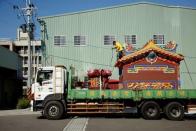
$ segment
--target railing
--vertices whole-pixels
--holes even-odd
[[[100,104],[96,103],[73,103],[73,104],[71,103],[66,106],[68,106],[67,109],[67,113],[79,113],[77,114],[86,113],[122,113],[124,109],[124,104],[120,103],[106,103],[108,102]]]

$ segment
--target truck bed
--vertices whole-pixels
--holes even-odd
[[[134,101],[139,101],[142,99],[196,99],[196,90],[192,89],[187,89],[171,90],[173,89],[167,90],[155,90],[151,89],[147,90],[126,90],[122,89],[116,90],[98,90],[92,89],[94,90],[88,89],[87,90],[81,89],[73,89],[69,91],[68,99],[72,100],[75,99],[88,99],[92,100],[99,99],[117,99],[121,100],[126,99],[126,100],[130,99]]]

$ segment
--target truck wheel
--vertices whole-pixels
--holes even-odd
[[[178,102],[173,102],[169,103],[168,105],[166,105],[165,109],[165,113],[168,118],[168,119],[173,120],[177,120],[178,121],[183,120],[184,116],[184,109],[183,105]]]
[[[144,119],[153,120],[155,120],[159,118],[160,116],[160,107],[156,102],[152,101],[148,101],[146,102],[142,105],[141,112]]]
[[[61,118],[64,112],[63,106],[60,102],[56,101],[51,101],[47,103],[44,109],[44,115],[47,119],[56,120]]]

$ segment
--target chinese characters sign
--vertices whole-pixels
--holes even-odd
[[[170,67],[167,65],[135,65],[133,66],[128,68],[128,73],[139,73],[139,71],[162,71],[164,73],[175,73],[175,68]]]
[[[172,89],[176,88],[175,83],[171,82],[129,82],[125,85],[127,85],[126,87],[129,89]]]

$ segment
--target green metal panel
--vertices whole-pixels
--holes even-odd
[[[153,99],[151,98],[156,99],[195,99],[196,97],[196,90],[192,90],[185,89],[183,90],[143,90],[142,93],[142,98],[145,99]]]
[[[72,93],[72,98],[75,99],[86,99],[87,97],[88,91],[86,90],[80,90],[74,89],[76,90],[72,90],[71,95]]]
[[[101,96],[105,99],[109,99],[110,97],[110,90],[102,90]]]
[[[176,98],[176,95],[177,91],[175,90],[167,90],[165,91],[166,95],[165,93],[166,97],[167,98]]]
[[[120,92],[122,91],[118,90],[111,90],[110,93],[110,98],[113,99],[120,99],[121,97]]]
[[[187,91],[185,90],[145,90],[141,91],[143,92],[143,98],[148,99],[152,99],[152,98],[157,99],[161,99],[168,98],[166,99],[170,98],[172,99],[176,98],[179,99],[188,98],[188,89]]]
[[[142,91],[142,95],[143,97],[142,98],[147,99],[158,98],[156,99],[164,98],[165,97],[165,93],[161,90],[156,91],[158,90],[144,90]]]
[[[196,99],[196,94],[195,90],[190,90],[189,89],[188,94],[189,99]]]
[[[124,35],[130,35],[134,34],[137,35],[137,47],[141,47],[150,39],[152,39],[154,34],[163,34],[165,38],[165,42],[172,40],[176,41],[178,45],[177,51],[185,55],[185,59],[189,69],[189,71],[187,69],[184,62],[182,62],[181,69],[181,87],[184,89],[196,89],[195,84],[193,83],[196,79],[196,73],[194,69],[196,65],[196,59],[195,46],[194,44],[196,40],[195,36],[196,32],[195,28],[196,26],[196,10],[192,9],[177,7],[173,7],[151,4],[141,4],[126,5],[117,7],[113,7],[104,9],[99,9],[90,11],[67,14],[56,16],[43,17],[42,19],[45,21],[46,26],[45,35],[47,37],[43,37],[43,41],[46,46],[46,54],[44,63],[47,65],[51,65],[62,64],[68,67],[71,65],[76,67],[77,73],[81,77],[85,75],[87,70],[91,68],[105,68],[113,70],[113,66],[116,60],[115,55],[111,63],[112,54],[116,55],[111,49],[112,45],[106,46],[104,44],[104,35],[114,35],[118,41],[124,43]],[[56,35],[66,35],[66,46],[55,46],[52,38]],[[74,35],[82,35],[86,36],[86,46],[74,46]],[[113,75],[114,78],[118,78],[118,74],[117,69],[114,68]],[[191,77],[193,80],[193,82],[191,81]],[[190,72],[190,76],[188,72]]]
[[[134,98],[134,92],[129,90],[121,90],[121,98],[125,99],[129,99]]]
[[[69,95],[68,99],[86,99],[90,100],[97,99],[104,99],[123,100],[129,100],[139,101],[142,99],[196,99],[196,90],[189,89],[179,90],[142,90],[138,91],[128,90],[102,90],[100,94],[100,90],[82,90],[74,89],[70,91],[71,95]]]
[[[178,90],[177,93],[177,97],[180,98],[188,98],[188,92],[183,90]]]
[[[143,98],[147,99],[151,99],[154,95],[154,93],[152,91],[148,90],[144,90],[142,93]]]
[[[95,90],[89,90],[87,94],[87,98],[94,99],[96,99],[100,97],[100,92]]]

